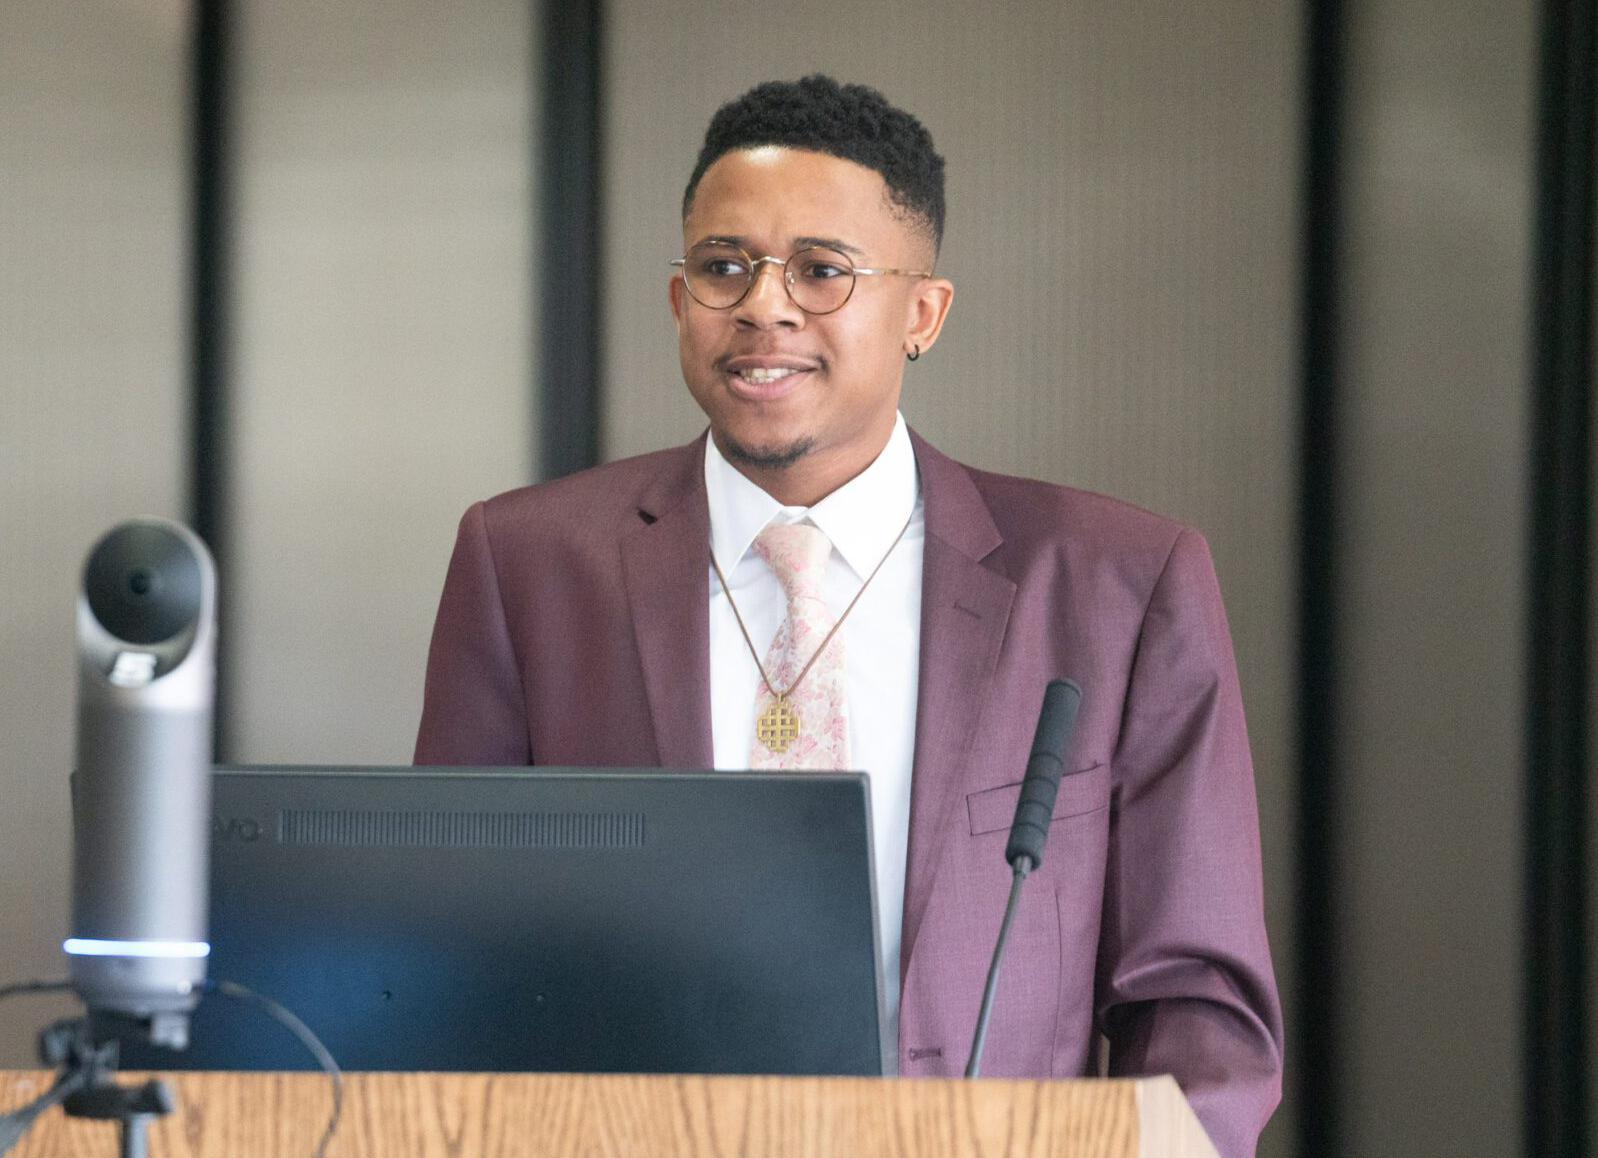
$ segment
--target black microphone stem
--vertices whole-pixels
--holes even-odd
[[[969,1079],[979,1076],[980,1060],[989,1024],[1003,951],[1015,912],[1021,887],[1032,865],[1028,857],[1017,857],[1013,870],[1013,879],[1006,908],[991,961],[969,1057],[964,1076]]]

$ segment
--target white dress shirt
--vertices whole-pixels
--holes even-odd
[[[837,638],[844,642],[851,768],[869,773],[887,1029],[886,1057],[896,1057],[899,1013],[899,964],[917,700],[924,533],[923,507],[913,449],[901,414],[883,451],[865,471],[810,508],[784,506],[736,470],[707,438],[705,464],[712,550],[762,662],[786,614],[786,596],[779,581],[751,545],[767,523],[812,522],[833,544],[823,582],[826,601],[835,618],[842,615],[907,523],[908,528],[841,627]],[[720,770],[748,769],[754,740],[755,702],[761,675],[714,572],[709,575],[710,678],[714,765]]]

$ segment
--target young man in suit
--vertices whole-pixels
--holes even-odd
[[[990,1076],[1071,1077],[1094,1072],[1097,1034],[1108,1038],[1111,1074],[1174,1073],[1223,1155],[1248,1155],[1280,1095],[1281,1019],[1263,923],[1258,829],[1250,758],[1229,635],[1208,550],[1198,533],[1123,503],[1056,485],[986,473],[949,460],[908,429],[897,410],[904,367],[934,347],[954,289],[934,272],[944,222],[943,162],[921,124],[871,90],[816,77],[759,86],[716,113],[683,200],[683,255],[668,287],[686,385],[710,421],[698,441],[478,502],[463,517],[432,640],[417,763],[856,768],[870,772],[890,1014],[900,1075],[960,1073],[1011,875],[1002,854],[1045,683],[1068,674],[1086,690],[1044,862],[1021,897],[983,1067]]]

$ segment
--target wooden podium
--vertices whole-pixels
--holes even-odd
[[[1215,1153],[1173,1079],[1045,1081],[513,1074],[359,1073],[346,1075],[344,1113],[327,1158],[926,1158],[1214,1158]],[[178,1110],[149,1129],[150,1158],[311,1158],[331,1107],[330,1080],[315,1073],[181,1073],[170,1076],[179,1100]],[[13,1154],[20,1158],[115,1158],[118,1131],[112,1124],[68,1119],[57,1109],[43,1115]],[[0,1113],[15,1108],[48,1088],[49,1073],[0,1070]]]

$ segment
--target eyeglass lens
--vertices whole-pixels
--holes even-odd
[[[750,290],[758,265],[738,246],[712,242],[699,245],[690,250],[684,262],[684,279],[693,299],[708,307],[719,309],[729,308],[741,301]],[[782,272],[787,291],[796,305],[810,313],[829,313],[841,307],[851,296],[855,282],[853,265],[845,255],[826,248],[808,248],[792,254]]]

